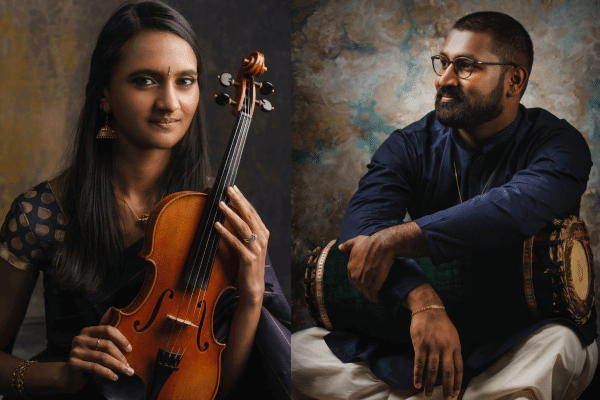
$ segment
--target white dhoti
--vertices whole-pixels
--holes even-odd
[[[576,399],[590,383],[594,375],[598,361],[598,348],[595,342],[585,348],[574,331],[561,324],[548,324],[525,338],[507,352],[479,376],[473,377],[464,391],[463,400],[513,400],[530,399],[545,400]],[[333,400],[337,399],[344,400],[358,399],[365,400],[401,400],[426,399],[422,390],[411,389],[405,390],[391,388],[374,375],[363,362],[343,363],[330,351],[323,338],[329,331],[322,328],[311,328],[292,334],[292,358],[291,362],[292,384],[292,400],[314,399]],[[443,394],[441,386],[435,386],[431,399],[442,400]]]

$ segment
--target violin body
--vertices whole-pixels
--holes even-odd
[[[110,308],[107,324],[116,327],[131,343],[133,351],[126,354],[129,364],[145,383],[147,399],[153,381],[158,348],[164,348],[171,334],[171,343],[177,339],[176,352],[185,351],[176,371],[171,374],[162,387],[158,399],[214,399],[218,389],[221,364],[220,357],[225,345],[215,340],[213,330],[213,312],[220,295],[233,285],[239,264],[238,256],[234,251],[219,243],[210,281],[206,291],[185,284],[183,274],[186,259],[208,198],[208,194],[196,192],[178,192],[164,198],[150,215],[146,229],[146,239],[141,255],[148,261],[148,268],[142,288],[132,303],[123,309]],[[190,306],[185,318],[186,312],[179,308]]]

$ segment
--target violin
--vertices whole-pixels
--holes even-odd
[[[187,191],[172,194],[164,198],[151,213],[147,222],[143,249],[140,254],[149,264],[142,288],[131,304],[122,309],[110,308],[105,318],[106,324],[116,327],[131,343],[133,351],[127,354],[128,362],[135,372],[134,376],[121,375],[118,383],[98,378],[97,384],[108,399],[122,398],[146,400],[189,399],[214,399],[219,387],[221,362],[221,354],[226,345],[215,340],[213,328],[213,315],[220,296],[228,289],[233,289],[239,263],[238,255],[223,243],[213,224],[218,221],[231,231],[233,230],[218,207],[219,201],[230,202],[225,189],[233,185],[256,104],[265,112],[274,109],[267,100],[256,101],[256,89],[266,95],[273,91],[273,84],[255,82],[266,70],[263,53],[253,52],[244,59],[235,79],[229,74],[223,74],[218,77],[222,86],[236,87],[234,99],[223,93],[215,97],[219,105],[231,105],[236,121],[213,187],[205,193]]]

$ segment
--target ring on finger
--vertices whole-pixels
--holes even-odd
[[[253,241],[257,239],[257,235],[254,233],[253,232],[249,239],[244,238],[243,240],[248,243]]]
[[[98,349],[99,344],[100,340],[100,338],[98,338],[98,339],[95,346],[95,351],[99,350]]]

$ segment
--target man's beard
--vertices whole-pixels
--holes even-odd
[[[502,113],[503,109],[501,102],[504,87],[502,78],[490,94],[482,98],[475,98],[471,103],[460,87],[450,86],[440,87],[436,95],[435,102],[435,107],[436,117],[439,122],[446,126],[457,129],[469,129],[495,119]],[[454,101],[446,102],[441,101],[442,96],[454,98]]]

